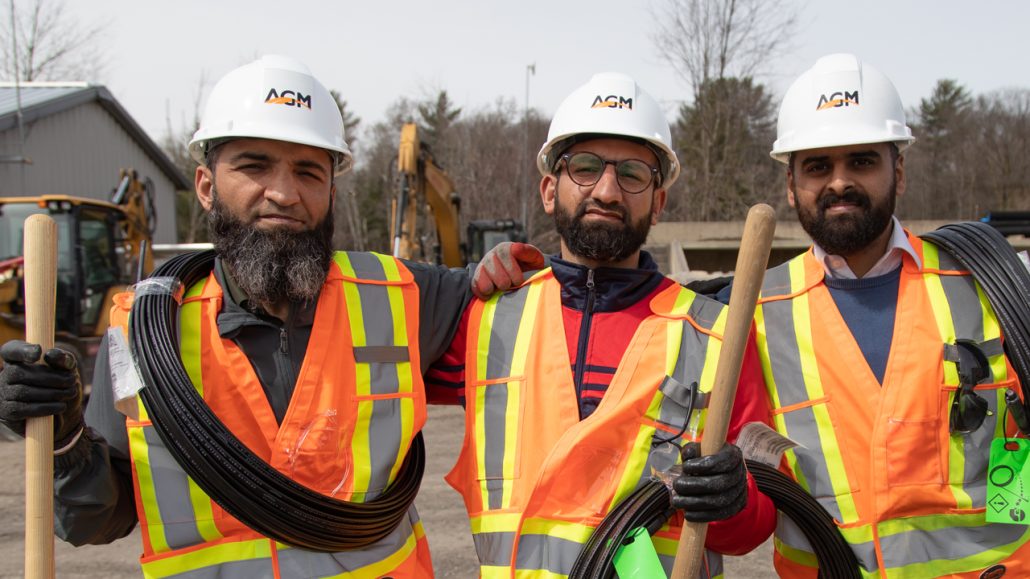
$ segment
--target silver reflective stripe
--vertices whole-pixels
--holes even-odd
[[[982,515],[969,516],[969,524],[965,526],[954,526],[941,529],[921,531],[914,528],[901,533],[880,537],[886,568],[891,569],[917,563],[924,563],[942,559],[959,559],[989,552],[997,547],[1019,541],[1027,531],[1026,525],[992,524],[983,524]],[[1005,560],[1005,554],[999,553],[994,563]],[[896,519],[890,524],[897,525],[905,519]]]
[[[358,571],[364,567],[383,561],[400,550],[413,532],[412,523],[418,519],[413,506],[409,512],[409,520],[401,522],[391,534],[369,547],[353,551],[334,553],[323,553],[299,549],[283,548],[278,551],[278,559],[281,579],[304,579],[314,577],[328,577]]]
[[[485,377],[489,379],[501,378],[510,376],[515,343],[530,287],[528,285],[515,291],[499,296],[496,305],[493,320],[490,327],[491,333],[489,340],[489,354]]]
[[[366,344],[354,348],[355,362],[368,364],[370,379],[370,393],[374,395],[393,395],[399,392],[400,384],[398,363],[408,361],[406,336],[394,336],[394,314],[406,319],[404,311],[392,312],[389,294],[391,286],[365,283],[354,283],[359,296]],[[365,501],[372,500],[388,486],[390,473],[397,461],[401,444],[403,416],[399,399],[380,399],[372,402],[372,414],[369,425],[369,439],[370,474]],[[362,280],[379,281],[388,281],[382,262],[372,253],[348,252],[347,256],[356,276]]]
[[[483,458],[488,499],[487,510],[503,508],[503,461],[505,456],[507,412],[509,388],[519,388],[517,384],[508,382],[484,386],[484,404],[482,421],[485,436]],[[490,325],[489,349],[484,378],[489,380],[510,377],[515,344],[530,286],[526,286],[518,290],[501,296],[497,300],[493,319]]]
[[[969,434],[956,434],[951,436],[962,436],[963,456],[963,489],[972,501],[972,508],[980,508],[986,505],[987,484],[985,476],[988,466],[990,445],[994,437],[996,423],[999,416],[999,392],[995,390],[986,390],[979,393],[987,402],[990,413],[981,427]],[[980,344],[985,341],[983,308],[978,296],[974,279],[969,275],[938,276],[944,290],[957,339],[968,339]],[[994,353],[983,352],[989,357],[998,355],[1000,348],[1000,340],[990,340],[997,343],[995,347],[987,346]],[[939,250],[939,256],[945,256],[947,252]],[[996,382],[998,377],[992,375],[991,381]],[[948,404],[955,395],[952,391]],[[949,312],[943,312],[946,316]]]
[[[518,571],[537,570],[545,570],[562,575],[567,575],[571,572],[576,559],[583,547],[581,543],[546,535],[527,534],[520,536],[518,551],[516,558],[516,567]]]
[[[187,475],[171,455],[154,428],[149,426],[141,428],[146,441],[156,500],[168,545],[172,550],[199,544],[205,542],[199,531],[195,520],[196,516],[190,499]]]
[[[802,371],[801,356],[796,333],[793,309],[795,304],[795,299],[782,299],[761,304],[765,329],[765,339],[779,407],[787,407],[807,402],[809,398]],[[809,444],[809,448],[797,447],[793,451],[803,478],[800,482],[827,510],[837,520],[844,520],[836,499],[824,500],[835,495],[831,482],[827,461],[821,444]],[[809,406],[780,414],[786,431],[781,434],[798,441],[821,441],[813,408]],[[763,297],[774,295],[785,295],[790,293],[789,268],[791,262],[787,262],[767,272],[762,293]],[[794,259],[804,259],[803,255]]]
[[[387,281],[387,277],[381,261],[377,258],[375,254],[367,252],[346,252],[350,265],[356,277],[364,280],[377,281]]]
[[[511,562],[515,536],[515,532],[481,532],[473,535],[473,540],[480,564],[484,566],[509,566]]]
[[[221,563],[172,575],[160,576],[172,579],[251,579],[261,577],[272,577],[271,558],[260,558],[241,561],[233,561]],[[289,579],[284,575],[281,579]]]
[[[810,543],[793,520],[779,512],[775,536],[782,543],[795,550],[810,553],[814,559],[814,551]],[[875,551],[875,544],[871,541],[857,543],[849,541],[849,545],[855,554],[860,565],[867,573],[874,573],[879,569]]]

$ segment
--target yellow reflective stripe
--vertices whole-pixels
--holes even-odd
[[[568,575],[556,573],[546,570],[516,570],[513,576],[517,579],[567,579]]]
[[[983,320],[984,342],[1000,338],[1001,334],[1001,329],[996,314],[990,304],[979,283],[975,283],[977,294],[983,315]],[[1002,353],[988,359],[994,378],[995,382],[1007,380],[1007,369],[1005,355]],[[1004,406],[999,406],[999,408],[1004,408]]]
[[[939,275],[927,272],[923,274],[923,278],[934,314],[942,344],[954,344],[956,337],[956,333],[948,301]],[[929,269],[939,269],[939,258],[937,246],[924,242],[924,259],[925,267]],[[956,362],[943,360],[944,383],[950,385],[957,385],[959,381]]]
[[[509,386],[507,396],[507,406],[505,410],[505,439],[504,443],[502,507],[506,509],[510,504],[514,485],[516,449],[517,444],[521,395],[521,388]],[[535,326],[540,298],[544,284],[536,283],[530,285],[517,332],[511,364],[511,376],[524,376],[532,334]]]
[[[517,513],[506,513],[488,514],[474,517],[470,517],[470,526],[472,534],[508,532],[517,532],[522,515]]]
[[[660,537],[652,535],[651,539],[657,553],[662,555],[673,556],[677,555],[678,540]]]
[[[386,287],[393,325],[393,345],[405,347],[409,346],[406,312],[402,286],[392,285]],[[397,450],[395,462],[390,471],[389,480],[394,480],[399,472],[406,455],[405,446],[412,437],[413,421],[401,419],[401,428],[400,445]],[[397,374],[399,393],[412,393],[414,380],[410,361],[398,362],[395,366]],[[389,281],[398,281],[400,277],[397,261],[390,256],[375,254],[381,263]],[[409,398],[400,398],[401,417],[414,416],[413,401]],[[366,363],[361,365],[370,368]],[[369,379],[369,389],[371,389],[370,378]]]
[[[640,481],[641,474],[646,464],[650,453],[652,440],[655,430],[654,426],[642,425],[638,430],[633,446],[633,450],[628,459],[608,510],[617,505],[626,497],[634,491]],[[648,416],[655,416],[659,411],[664,394],[657,390],[648,410]],[[652,473],[643,473],[647,475]]]
[[[354,429],[351,443],[353,475],[353,480],[351,488],[353,493],[366,493],[370,483],[372,462],[370,454],[370,428],[358,427]],[[357,405],[357,425],[367,425],[371,422],[374,406],[374,400],[358,400]],[[363,502],[363,495],[353,496],[349,500],[355,500]],[[364,364],[355,364],[359,367],[368,367]]]
[[[699,390],[702,392],[710,392],[714,386],[714,380],[722,345],[722,340],[710,337],[707,343],[707,348],[705,358],[705,363],[699,381]],[[719,314],[712,328],[713,332],[721,336],[724,334],[728,308],[723,308]]]
[[[184,304],[181,308],[179,316],[180,322],[180,352],[185,370],[198,393],[203,397],[204,392],[201,368],[201,301],[195,301]],[[186,298],[199,296],[203,289],[204,280],[193,285],[186,294]]]
[[[259,539],[246,541],[231,541],[214,545],[179,555],[167,557],[143,563],[142,568],[145,577],[168,577],[187,573],[195,570],[220,564],[229,561],[240,561],[252,559],[266,558],[270,559],[272,541],[268,539]]]
[[[384,577],[394,570],[413,554],[416,549],[418,540],[425,535],[420,521],[414,525],[414,532],[408,536],[404,544],[388,556],[376,562],[345,573],[328,576],[334,579],[363,579],[373,577]]]
[[[199,532],[205,541],[209,542],[213,542],[223,538],[214,521],[214,513],[210,497],[204,493],[191,477],[187,477],[188,489],[190,500],[194,513],[195,520]]]
[[[851,492],[839,442],[826,404],[816,404],[811,407],[815,420],[830,481],[844,523],[850,523],[858,520],[857,508]],[[792,309],[802,375],[809,400],[817,400],[825,397],[814,346],[810,312],[809,293],[802,293],[792,300]],[[800,291],[805,285],[805,259],[796,259],[791,261],[789,266],[792,291]],[[791,468],[797,466],[792,461]]]
[[[539,518],[528,518],[523,522],[520,534],[525,535],[529,534],[544,535],[583,544],[588,540],[595,530],[593,526],[570,522]]]
[[[509,579],[511,571],[509,567],[505,566],[490,566],[482,565],[480,568],[480,579]]]
[[[943,344],[954,344],[956,337],[956,333],[950,307],[940,275],[931,272],[923,273],[923,279],[934,315],[939,334]],[[949,462],[948,473],[948,485],[956,504],[956,508],[963,509],[973,508],[973,498],[965,491],[963,483],[965,467],[964,445],[966,440],[962,434],[949,436],[948,445]],[[924,267],[928,269],[940,269],[938,248],[934,244],[924,243]],[[944,384],[957,385],[959,381],[957,365],[954,361],[943,360]],[[950,396],[955,396],[953,391]]]
[[[683,328],[683,322],[671,321],[665,324],[666,332],[666,341],[667,347],[666,352],[665,375],[672,376],[676,368],[679,357],[679,351],[682,340]]]
[[[1030,527],[1025,527],[1025,532],[1017,540],[1005,545],[996,546],[965,558],[953,559],[941,558],[931,561],[916,563],[900,567],[894,567],[887,570],[891,579],[923,579],[927,578],[972,571],[979,571],[1000,561],[1004,562],[1007,558],[1030,539]],[[981,513],[981,521],[977,523],[971,523],[971,527],[983,525]]]
[[[786,559],[796,564],[814,568],[818,568],[818,562],[814,553],[794,548],[784,542],[776,535],[774,535],[774,547],[777,552]]]
[[[477,476],[480,482],[481,503],[485,509],[490,505],[488,483],[486,473],[486,426],[482,416],[485,411],[486,403],[486,387],[476,387],[475,392],[475,407],[476,417],[475,422]],[[490,337],[498,301],[502,294],[498,293],[485,303],[481,317],[478,336],[476,336],[476,373],[475,380],[480,382],[486,379],[490,349]]]
[[[133,461],[139,482],[140,498],[146,520],[150,545],[154,552],[161,553],[170,551],[165,532],[164,523],[161,518],[157,498],[154,493],[155,489],[152,472],[150,469],[149,448],[143,427],[128,427],[128,435],[133,455]]]

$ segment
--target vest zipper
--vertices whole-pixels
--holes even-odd
[[[574,373],[574,382],[577,398],[577,405],[580,421],[583,417],[581,405],[582,399],[583,376],[585,372],[585,362],[589,341],[592,316],[596,294],[596,289],[594,281],[594,269],[588,269],[586,284],[587,292],[586,302],[580,329],[577,347],[576,365]]]

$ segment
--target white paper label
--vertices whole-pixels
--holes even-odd
[[[112,327],[107,330],[109,366],[112,388],[116,408],[124,414],[134,418],[138,415],[138,409],[135,401],[137,394],[144,386],[133,361],[129,347],[121,329],[117,327]]]
[[[782,454],[787,450],[801,445],[777,432],[764,423],[758,422],[752,422],[747,424],[742,428],[735,444],[741,449],[744,458],[757,461],[766,464],[775,468],[779,466]]]

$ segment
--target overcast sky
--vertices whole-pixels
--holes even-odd
[[[524,106],[528,65],[535,64],[536,72],[529,80],[529,106],[549,116],[566,95],[596,72],[612,70],[628,73],[667,107],[671,120],[679,103],[689,99],[689,88],[660,57],[652,39],[656,30],[653,8],[664,0],[515,1],[467,0],[287,2],[256,0],[178,0],[171,2],[128,0],[69,0],[66,8],[84,22],[107,23],[99,44],[108,56],[102,81],[153,138],[160,139],[166,132],[168,117],[176,128],[192,117],[202,75],[208,79],[204,94],[223,73],[264,53],[282,53],[303,60],[328,87],[339,90],[366,127],[383,118],[386,108],[400,96],[422,98],[443,89],[466,111],[486,107],[502,97]],[[1022,0],[910,0],[797,1],[801,22],[791,51],[773,57],[763,78],[778,100],[791,81],[825,53],[849,51],[884,71],[895,82],[907,107],[916,106],[940,78],[955,78],[976,94],[1006,87],[1030,88],[1030,2]]]

